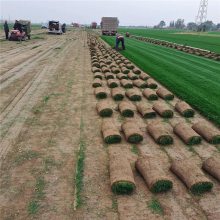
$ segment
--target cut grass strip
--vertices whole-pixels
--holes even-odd
[[[136,186],[132,183],[130,183],[126,181],[121,181],[114,183],[112,186],[112,191],[117,194],[130,194],[134,191],[135,187]]]

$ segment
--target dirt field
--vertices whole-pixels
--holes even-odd
[[[61,36],[53,36],[43,35],[42,39],[34,39],[30,41],[21,43],[1,41],[0,106],[1,139],[0,156],[0,219],[52,219],[56,220],[65,219],[106,219],[110,220],[119,219],[123,220],[170,219],[174,220],[193,219],[220,219],[220,186],[216,179],[206,173],[206,175],[214,184],[213,191],[197,196],[191,194],[182,182],[172,172],[167,172],[175,187],[170,192],[159,194],[154,194],[150,192],[141,176],[135,169],[133,165],[139,154],[147,154],[154,155],[158,160],[158,164],[168,170],[172,159],[189,158],[199,165],[207,158],[214,155],[220,158],[219,152],[220,146],[209,144],[203,140],[201,144],[191,147],[186,146],[178,137],[174,135],[174,144],[166,147],[159,147],[145,130],[149,120],[143,119],[136,112],[134,118],[144,133],[144,141],[138,145],[130,144],[123,139],[122,143],[113,146],[120,147],[132,165],[136,186],[135,192],[130,195],[116,195],[111,192],[109,173],[108,145],[104,144],[100,129],[102,120],[98,115],[95,107],[97,102],[92,86],[93,76],[91,69],[91,58],[88,43],[88,34],[82,30],[72,30]],[[80,192],[81,203],[77,205],[77,193],[78,187],[76,183],[77,170],[80,150],[84,151],[84,167],[82,188]],[[154,122],[160,121],[172,125],[185,120],[175,112],[173,118],[166,120],[159,117],[150,120]],[[115,110],[113,117],[119,128],[124,119],[120,116],[119,112]],[[204,120],[197,112],[195,118],[186,120],[191,124]],[[169,102],[171,109],[178,100],[176,97]],[[117,105],[109,96],[108,98],[115,109]],[[156,206],[159,202],[161,207]],[[154,103],[147,101],[150,105]]]

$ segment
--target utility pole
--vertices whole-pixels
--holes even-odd
[[[200,4],[197,16],[196,17],[195,23],[198,25],[200,25],[206,21],[207,17],[207,16],[208,0],[201,0],[200,3]]]

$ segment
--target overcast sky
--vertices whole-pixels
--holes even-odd
[[[121,25],[146,25],[151,26],[159,23],[160,20],[164,20],[168,23],[172,20],[176,20],[177,18],[181,18],[185,19],[185,22],[194,21],[198,11],[199,5],[201,0],[126,0],[83,0],[44,0],[46,1],[38,0],[0,0],[1,4],[0,6],[1,12],[1,19],[28,19],[35,23],[47,22],[49,20],[53,19],[68,23],[75,22],[83,24],[89,24],[93,21],[100,23],[102,16],[114,16],[118,17]],[[220,0],[209,0],[208,11],[208,20],[212,20],[215,23],[220,23]]]

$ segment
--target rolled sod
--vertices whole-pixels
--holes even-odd
[[[97,78],[102,79],[103,74],[101,72],[97,72],[95,73],[94,74],[94,78]]]
[[[131,80],[123,79],[121,80],[120,81],[120,82],[122,86],[122,87],[127,88],[133,88],[133,84]]]
[[[192,127],[193,131],[194,130],[205,139],[210,143],[213,144],[220,144],[220,131],[212,125],[207,123],[208,122],[199,122],[195,124]]]
[[[150,77],[147,81],[147,83],[148,87],[152,89],[156,89],[157,87],[158,86],[156,81],[151,78]]]
[[[95,78],[92,85],[94,88],[101,87],[102,85],[102,80],[98,78]]]
[[[164,102],[158,102],[154,104],[153,107],[153,108],[161,117],[166,118],[172,118],[173,116],[173,112],[168,105]]]
[[[124,64],[128,65],[126,64],[131,64],[131,62],[127,59],[124,60]]]
[[[111,72],[115,74],[120,73],[120,69],[115,67],[113,67],[112,69],[111,67]]]
[[[172,172],[180,178],[191,192],[194,194],[201,194],[205,192],[211,191],[212,187],[213,189],[213,184],[204,174],[200,168],[194,162],[194,160],[190,159],[186,159],[182,160],[174,160],[172,163],[171,168],[170,168]]]
[[[112,60],[108,59],[106,60],[106,64],[110,65],[112,62]],[[111,68],[111,67],[110,66],[110,68]]]
[[[195,112],[191,107],[191,106],[187,104],[187,103],[183,101],[180,101],[176,103],[175,108],[181,115],[187,118],[192,117],[194,116]]]
[[[121,88],[112,88],[111,90],[111,94],[112,98],[116,101],[120,101],[124,99],[125,93],[125,91]]]
[[[96,98],[101,99],[107,98],[107,93],[105,88],[101,87],[97,87],[97,89],[96,87],[94,91]]]
[[[173,129],[174,133],[178,135],[185,144],[189,145],[193,145],[200,144],[202,139],[201,139],[200,135],[197,134],[188,124],[184,123],[179,123],[175,125]]]
[[[106,72],[105,74],[105,78],[108,80],[109,79],[115,79],[115,75],[109,72]]]
[[[135,66],[133,64],[130,63],[126,64],[126,66],[127,68],[132,70],[133,68],[134,70]]]
[[[125,67],[122,67],[121,70],[122,73],[127,74],[131,71]]]
[[[143,93],[143,94],[147,99],[152,101],[157,100],[158,100],[158,97],[155,91],[149,88],[145,89],[144,89],[142,93]]]
[[[211,157],[209,158],[203,162],[202,167],[203,169],[215,178],[220,182],[220,159],[216,157]]]
[[[108,118],[110,119],[104,119],[102,123],[102,127],[101,128],[103,136],[105,143],[110,144],[120,143],[121,141],[121,137],[120,133],[118,129],[114,123],[112,119]]]
[[[143,72],[141,72],[141,75],[140,73],[139,78],[145,81],[146,80],[150,78],[151,77],[147,74]]]
[[[148,105],[148,104],[144,102],[141,102],[136,104],[138,112],[142,115],[143,118],[147,119],[156,117],[156,113],[152,108],[152,107]]]
[[[110,103],[108,102],[110,101],[104,100],[100,101],[99,101],[96,106],[96,107],[98,114],[102,117],[111,117],[113,113],[113,110]]]
[[[101,69],[103,73],[110,72],[110,69],[106,67],[102,67]]]
[[[152,136],[156,143],[160,144],[161,145],[168,145],[173,143],[172,130],[172,128],[166,123],[167,124],[160,122],[151,122],[151,123],[147,125],[147,129],[148,133]]]
[[[136,67],[134,69],[133,67],[133,71],[132,69],[133,73],[140,75],[138,74],[141,74],[141,70]]]
[[[121,59],[118,59],[114,61],[119,65],[120,63],[124,63],[123,62]]]
[[[96,67],[92,67],[92,71],[93,73],[97,72],[101,72],[101,69]]]
[[[132,72],[128,73],[128,75],[129,79],[134,80],[138,79],[138,76]]]
[[[139,142],[143,141],[143,134],[139,127],[135,121],[127,121],[122,124],[122,129],[125,135],[127,141],[131,143],[141,143]]]
[[[132,101],[141,101],[142,97],[142,95],[140,91],[136,89],[130,89],[125,92],[127,93],[125,93],[128,98]]]
[[[131,166],[128,160],[124,155],[120,148],[113,147],[109,147],[109,162],[110,176],[111,188],[114,193],[119,194],[128,194],[132,193],[135,189],[136,187]]]
[[[133,104],[127,101],[124,101],[120,102],[118,106],[119,108],[119,110],[122,116],[127,117],[133,117],[134,115],[134,111],[135,113],[136,108]]]
[[[119,64],[119,66],[121,69],[125,67],[126,69],[123,70],[127,70],[127,69],[124,63],[120,63],[122,64]],[[129,69],[128,73],[130,71]]]
[[[128,78],[126,74],[120,73],[119,72],[116,76],[119,80],[123,79],[127,79]]]
[[[111,79],[107,80],[107,82],[109,88],[114,88],[119,86],[119,81],[115,79]]]
[[[137,79],[133,81],[133,85],[139,88],[147,88],[148,86],[146,82],[140,79]]]
[[[103,68],[107,68],[107,64],[103,62],[100,62],[100,64],[101,70]]]
[[[93,62],[92,65],[92,67],[95,67],[100,68],[100,64],[97,62]]]
[[[110,65],[111,70],[113,67],[117,67],[117,64],[113,63]]]
[[[173,185],[172,180],[168,177],[163,169],[158,165],[158,161],[157,158],[152,157],[145,155],[140,157],[139,157],[135,164],[135,166],[138,171],[144,179],[147,185],[151,192],[156,193],[166,192],[172,189]]]
[[[158,96],[165,100],[173,100],[174,99],[174,95],[166,89],[161,87],[162,88],[159,88],[156,92]]]

